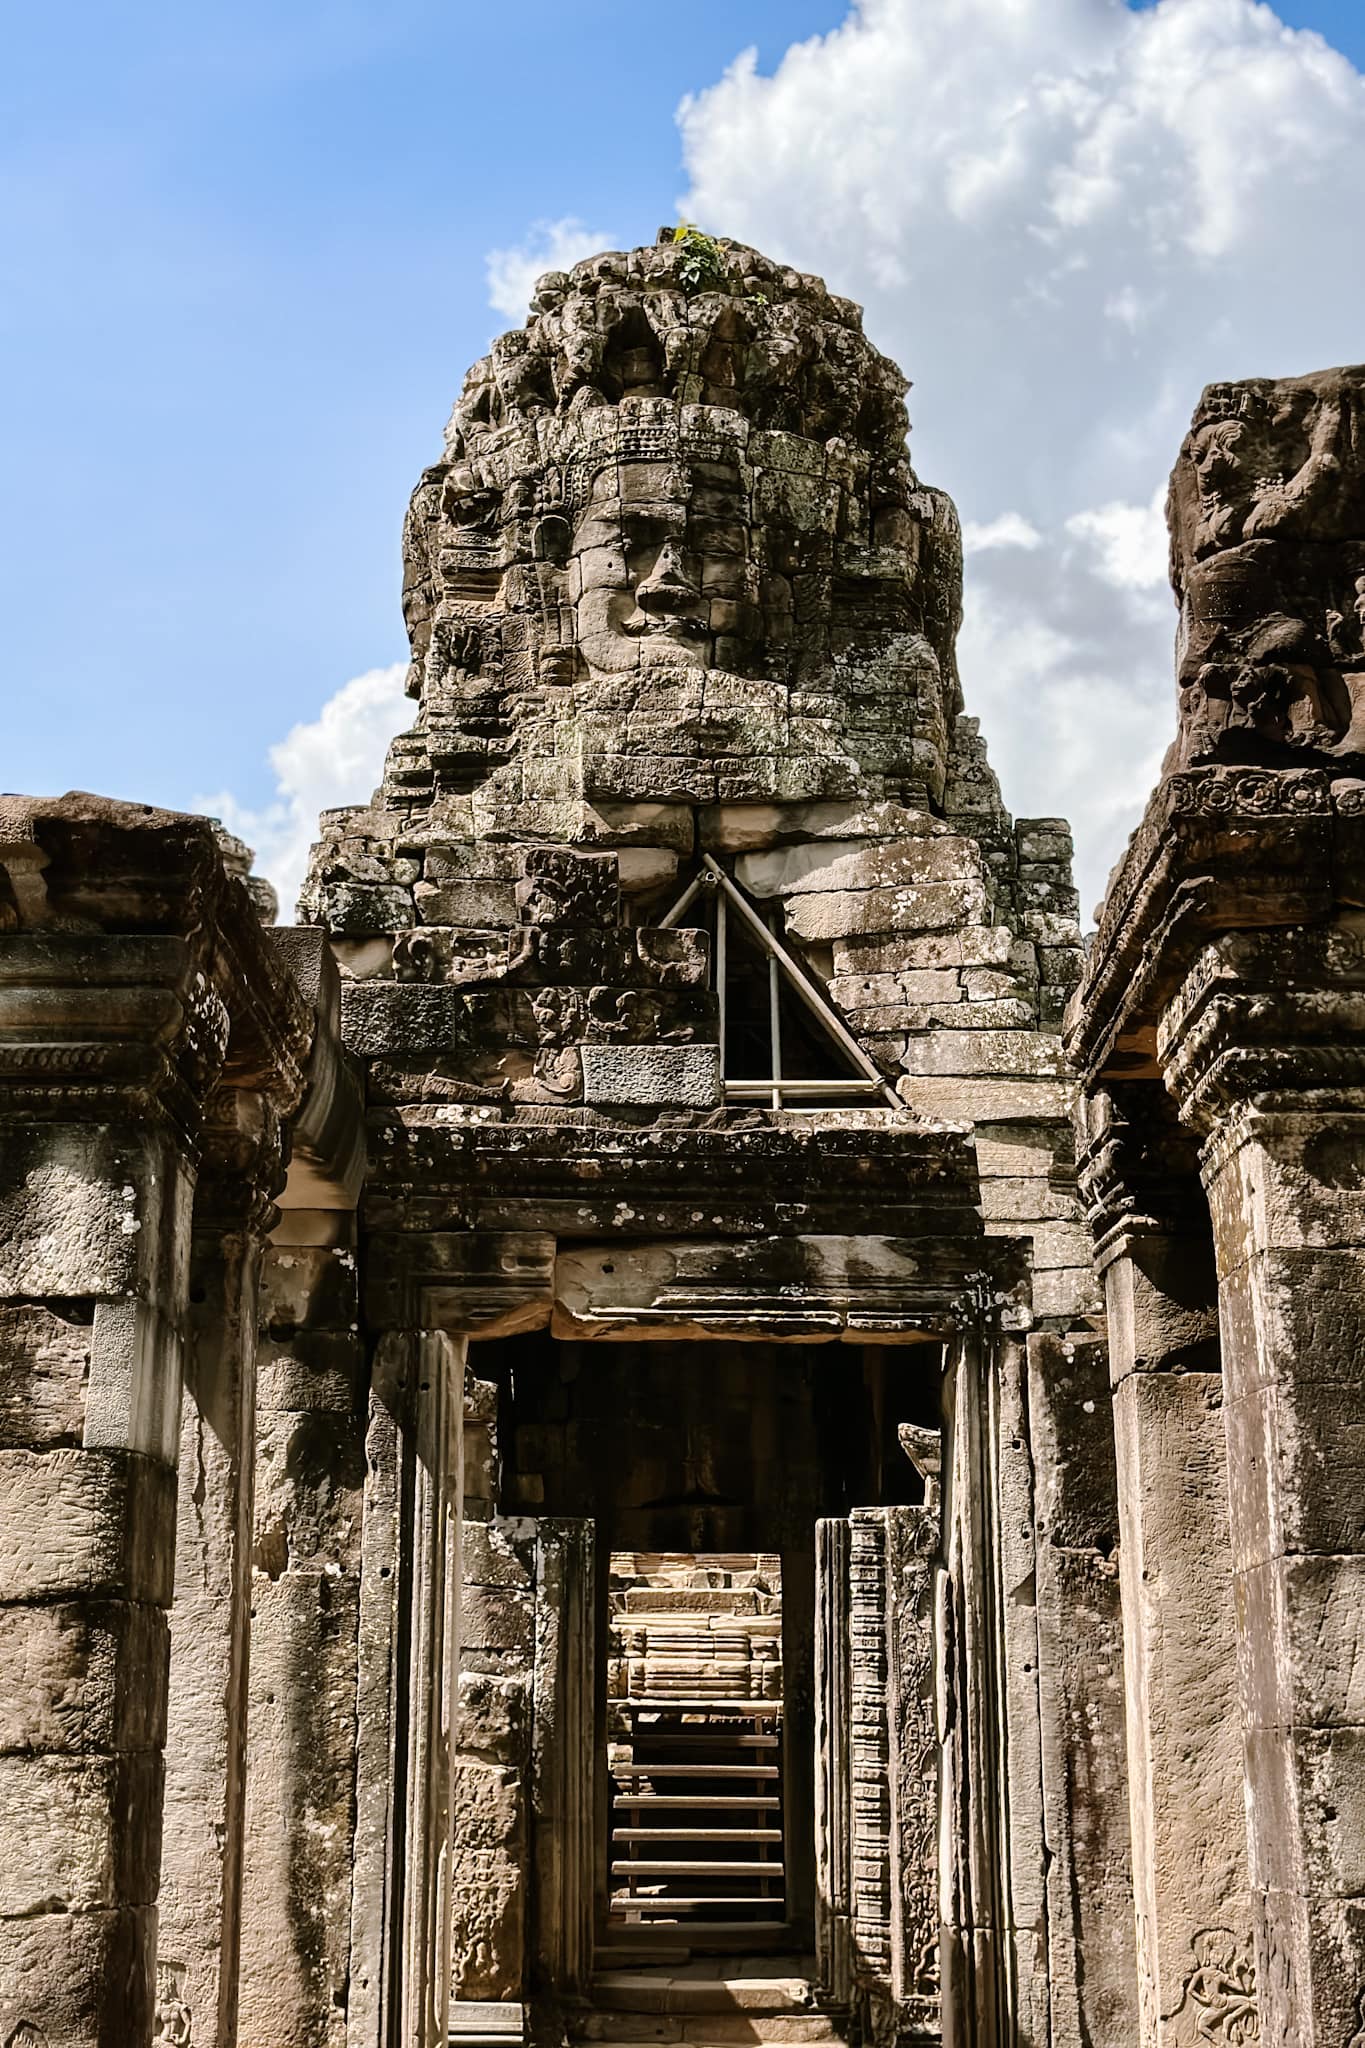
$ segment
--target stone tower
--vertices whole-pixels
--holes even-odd
[[[1065,1544],[1035,1556],[1027,1431],[1087,1431],[1104,1378],[1092,1322],[1099,1303],[1071,1181],[1070,1090],[1055,1033],[1082,959],[1064,824],[1009,821],[957,681],[962,552],[954,507],[910,468],[902,374],[865,339],[857,307],[747,248],[665,231],[657,244],[542,278],[529,321],[473,368],[404,529],[404,586],[417,714],[370,806],[326,815],[303,901],[341,964],[343,1037],[364,1071],[372,1162],[362,1209],[367,1311],[376,1330],[435,1325],[471,1344],[461,1677],[451,1887],[453,2026],[467,2037],[590,2021],[608,1961],[729,1942],[790,1956],[814,1947],[827,2025],[936,2032],[945,1998],[991,2040],[1069,2002],[1096,2029],[1124,2011],[1131,1950],[1123,1804],[1088,1816],[1077,1849],[1062,1762],[1068,1716],[1090,1717],[1100,1777],[1120,1772],[1116,1587],[1097,1561],[1114,1540],[1105,1490],[1072,1505]],[[706,1803],[641,1810],[642,1756],[688,1758],[702,1737],[632,1698],[650,1676],[706,1694],[711,1662],[693,1617],[708,1600],[746,1641],[781,1579],[782,1719],[752,1739],[780,1745],[781,1798],[747,1878]],[[1039,1697],[1039,1630],[1061,1645],[1070,1552],[1094,1575],[1094,1643]],[[929,1511],[896,1429],[948,1430],[946,1509]],[[930,1645],[936,1573],[958,1622],[939,1726]],[[1082,1896],[1076,1932],[1048,1940],[1049,1888]],[[939,1857],[939,1777],[964,1818]],[[1015,1847],[977,1861],[1005,1801]],[[988,1584],[1013,1616],[980,1632]]]
[[[1365,1172],[1365,370],[1209,387],[1171,483],[1179,732],[1083,962],[1063,824],[1008,820],[955,673],[961,563],[954,509],[910,469],[901,378],[822,283],[688,230],[541,280],[530,321],[475,367],[408,517],[403,555],[416,713],[371,804],[325,816],[298,929],[280,931],[243,848],[209,821],[91,797],[0,798],[0,2048],[521,2048],[521,2043],[949,2043],[951,2048],[1360,2048],[1365,2039],[1365,1694],[1362,1690]]]

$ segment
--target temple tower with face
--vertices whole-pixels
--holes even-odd
[[[955,508],[911,468],[902,374],[865,338],[856,306],[750,249],[688,230],[541,279],[528,322],[473,367],[402,541],[413,714],[370,804],[324,814],[296,930],[266,931],[244,850],[205,822],[81,796],[0,804],[0,2048],[416,2048],[580,2041],[952,2042],[954,2048],[1126,2048],[1136,2036],[1148,1893],[1134,1897],[1129,1791],[1160,1774],[1125,1720],[1117,1471],[1101,1297],[1076,1191],[1072,1080],[1058,1030],[1083,964],[1065,823],[1009,819],[957,676],[962,552]],[[1196,1991],[1166,1977],[1146,1999],[1147,2039],[1186,2048],[1226,1930],[1246,1923],[1242,1864],[1227,1857],[1158,1926]]]
[[[1037,1555],[1028,1434],[1086,1429],[1105,1381],[1092,1326],[1097,1299],[1071,1177],[1070,1098],[1055,1031],[1081,962],[1065,825],[1008,819],[957,678],[962,552],[955,508],[911,469],[902,375],[865,338],[856,306],[740,245],[665,231],[657,244],[540,279],[529,320],[475,365],[411,505],[403,547],[415,725],[395,742],[373,803],[326,816],[304,899],[341,965],[343,1035],[365,1072],[372,1165],[361,1214],[374,1327],[431,1322],[469,1343],[462,1647],[450,1902],[454,2027],[472,2039],[549,2023],[652,2037],[679,1971],[715,1965],[686,2037],[715,2040],[739,2022],[780,2037],[938,2035],[946,2000],[974,2040],[1003,2040],[1054,2004],[1058,1942],[1077,2009],[1120,2012],[1131,1933],[1120,1811],[1072,1841],[1062,1723],[1089,1716],[1100,1772],[1121,1769],[1115,1588],[1097,1573],[1094,1636],[1046,1701],[1038,1688],[1039,1631],[1066,1634],[1060,1589],[1071,1553],[1099,1560],[1114,1537],[1103,1487]],[[1073,1958],[1080,1933],[1093,1934],[1084,1991]]]

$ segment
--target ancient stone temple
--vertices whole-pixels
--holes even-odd
[[[1181,736],[1084,961],[1063,821],[1009,819],[957,680],[961,547],[953,506],[910,468],[903,382],[847,300],[737,244],[672,234],[541,279],[529,321],[472,369],[403,538],[414,715],[369,806],[324,815],[296,928],[280,929],[244,849],[208,821],[80,795],[0,803],[0,2048],[555,2048],[573,2042],[1079,2048],[1365,2043],[1365,1778],[1362,1701],[1365,1171],[1365,873],[1353,866],[1365,801],[1365,372],[1208,392],[1172,489]]]

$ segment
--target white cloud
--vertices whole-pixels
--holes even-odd
[[[380,781],[388,741],[411,722],[416,710],[404,693],[406,663],[367,671],[342,685],[324,705],[315,721],[298,724],[268,752],[277,795],[260,810],[244,806],[226,790],[195,799],[194,809],[213,815],[256,850],[254,871],[268,878],[279,892],[282,921],[289,923],[306,870],[309,850],[316,837],[321,809],[367,801]]]
[[[1032,523],[1016,512],[1007,512],[987,523],[963,522],[963,548],[967,555],[995,549],[1016,548],[1031,552],[1042,544],[1043,537]]]
[[[616,246],[611,231],[589,228],[578,217],[566,216],[555,221],[538,221],[519,245],[489,251],[486,258],[488,297],[493,309],[510,321],[522,322],[528,314],[532,292],[539,276],[548,271],[569,269],[579,260]]]
[[[1163,596],[1159,505],[1166,476],[1203,383],[1248,374],[1287,374],[1359,358],[1365,322],[1365,270],[1356,262],[1358,195],[1365,185],[1365,80],[1317,35],[1291,30],[1257,0],[1166,0],[1136,13],[1117,0],[861,0],[839,30],[792,47],[770,78],[749,52],[680,110],[692,218],[813,271],[866,304],[868,333],[915,378],[913,449],[919,473],[953,492],[972,537],[962,669],[969,707],[980,714],[1010,801],[1021,813],[1071,812],[1077,831],[1084,901],[1094,900],[1173,730],[1172,612]]]
[[[1094,574],[1117,590],[1147,590],[1163,588],[1168,578],[1168,536],[1165,512],[1165,488],[1160,487],[1148,505],[1132,504],[1117,500],[1070,516],[1065,523],[1065,531],[1094,548]]]

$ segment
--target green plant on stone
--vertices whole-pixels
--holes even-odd
[[[673,240],[684,252],[678,268],[678,278],[687,294],[721,288],[725,280],[724,260],[719,243],[689,222],[682,222],[674,229]]]

